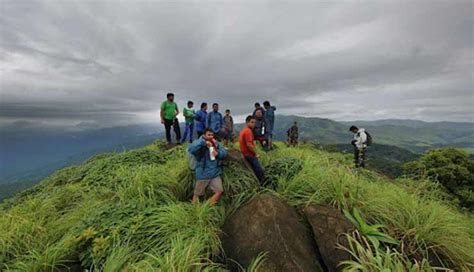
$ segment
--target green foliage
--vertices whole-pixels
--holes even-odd
[[[279,149],[264,155],[262,160],[266,162],[276,158],[288,156],[295,156],[302,159],[305,163],[303,169],[289,182],[283,179],[279,179],[276,191],[293,205],[324,204],[332,204],[344,209],[351,210],[355,207],[361,210],[369,222],[386,226],[388,235],[402,242],[399,247],[405,247],[404,254],[409,257],[420,260],[431,255],[437,256],[448,267],[466,268],[469,264],[474,262],[474,234],[471,227],[474,222],[470,215],[464,215],[445,203],[445,201],[440,201],[431,194],[424,196],[420,196],[420,192],[408,192],[405,185],[401,185],[369,171],[352,171],[350,167],[351,163],[350,159],[337,153],[328,153],[303,146],[296,149]]]
[[[345,215],[356,227],[360,232],[363,235],[372,243],[375,249],[378,249],[380,246],[380,241],[386,244],[399,245],[400,243],[392,237],[380,231],[380,229],[385,227],[384,225],[380,224],[371,225],[367,224],[365,220],[362,216],[360,212],[357,208],[354,208],[352,214],[347,211],[348,210],[343,210]]]
[[[418,179],[424,179],[428,178],[440,182],[448,192],[459,200],[461,206],[465,207],[472,211],[474,210],[474,161],[470,160],[468,154],[463,151],[453,148],[447,148],[443,149],[438,149],[429,151],[418,160],[404,164],[404,170],[406,174],[411,175]]]
[[[206,202],[196,205],[190,203],[195,178],[188,166],[184,145],[167,150],[160,142],[144,148],[120,153],[111,153],[94,157],[80,165],[66,168],[52,175],[33,187],[0,204],[0,271],[55,271],[81,263],[83,268],[98,271],[223,271],[227,268],[215,262],[221,259],[220,230],[225,218],[256,193],[258,188],[254,175],[239,160],[232,160],[224,167],[223,182],[225,193],[217,206],[212,207]],[[471,215],[461,213],[452,206],[435,184],[424,181],[417,183],[407,179],[394,182],[369,171],[352,171],[350,158],[336,153],[328,153],[303,145],[297,148],[287,148],[278,142],[278,149],[263,154],[261,159],[273,179],[274,191],[294,206],[316,203],[332,204],[348,210],[359,209],[361,214],[354,213],[353,218],[365,234],[377,237],[379,241],[387,240],[385,234],[401,241],[400,245],[393,245],[389,252],[378,253],[384,259],[388,254],[403,267],[409,268],[416,263],[420,264],[430,256],[438,256],[444,266],[459,270],[466,269],[474,262],[473,220]],[[256,272],[265,258],[261,254],[247,270]],[[372,250],[363,244],[361,250]],[[366,262],[377,263],[377,257]],[[379,226],[385,226],[382,235]],[[352,252],[359,250],[355,246]]]
[[[265,261],[267,256],[267,252],[262,252],[254,258],[247,268],[248,269],[241,269],[245,272],[256,272],[260,271],[261,266],[263,265]]]
[[[382,173],[387,176],[393,178],[399,177],[403,175],[403,164],[418,159],[421,155],[413,153],[409,150],[395,146],[378,144],[376,143],[369,147],[367,155],[367,167],[368,169]],[[317,147],[329,152],[341,152],[351,157],[353,156],[353,146],[350,144],[333,144],[331,145],[317,145]]]
[[[422,259],[421,261],[411,260],[402,253],[388,247],[383,250],[377,247],[372,248],[366,238],[362,237],[356,232],[353,236],[345,234],[349,244],[348,248],[340,247],[352,254],[353,260],[341,262],[344,271],[358,271],[377,272],[384,271],[382,272],[401,271],[415,272],[424,271],[449,271],[449,269],[432,268],[427,259]]]
[[[269,184],[275,185],[279,179],[285,179],[289,181],[293,179],[293,177],[297,175],[303,168],[304,162],[300,158],[294,157],[285,157],[273,160],[267,165],[265,165],[265,170],[266,182]]]

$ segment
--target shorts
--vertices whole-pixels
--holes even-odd
[[[220,192],[224,192],[223,191],[222,181],[220,176],[214,178],[205,180],[197,180],[195,184],[194,195],[198,196],[202,196],[205,194],[205,190],[208,185],[209,185],[214,193]]]

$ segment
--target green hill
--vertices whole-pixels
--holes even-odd
[[[286,130],[292,125],[294,121],[298,122],[300,130],[300,140],[315,141],[321,144],[334,144],[349,143],[352,137],[348,129],[350,125],[355,125],[367,129],[374,138],[374,143],[385,145],[395,146],[409,150],[415,153],[423,153],[430,149],[444,147],[454,147],[463,149],[471,154],[474,149],[474,123],[468,123],[442,122],[431,123],[413,120],[388,120],[339,122],[328,119],[321,118],[278,115],[276,119],[274,131],[275,138],[279,140],[286,140]]]
[[[179,146],[168,150],[160,142],[145,147],[120,153],[108,153],[95,156],[81,164],[60,170],[33,187],[3,201],[0,208],[0,271],[81,271],[88,269],[95,271],[226,271],[221,244],[221,229],[227,217],[253,196],[260,192],[253,174],[237,160],[230,160],[225,167],[223,177],[225,194],[217,206],[211,207],[206,203],[195,205],[190,204],[194,178],[187,166],[185,146]],[[350,156],[322,151],[308,145],[295,148],[287,148],[281,143],[277,143],[277,150],[262,154],[262,162],[267,171],[269,186],[264,191],[274,193],[293,206],[299,208],[311,203],[328,204],[347,211],[358,208],[367,224],[383,224],[383,232],[399,240],[399,245],[377,251],[360,245],[350,251],[357,257],[354,261],[374,272],[397,267],[414,268],[418,271],[431,271],[436,264],[456,270],[471,270],[474,262],[474,220],[471,214],[463,213],[447,201],[441,191],[428,181],[414,181],[406,179],[392,180],[368,171],[352,169]],[[258,271],[258,261],[247,271]]]
[[[401,176],[403,173],[403,164],[417,159],[421,156],[406,149],[394,146],[378,144],[373,144],[369,149],[367,157],[367,167],[372,170],[376,171],[393,178]],[[345,154],[352,154],[353,150],[353,146],[350,144],[335,144],[331,145],[315,145],[320,148],[329,152],[341,152]]]

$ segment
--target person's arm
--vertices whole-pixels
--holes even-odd
[[[226,157],[227,157],[228,153],[226,149],[220,144],[216,145],[218,146],[218,153],[217,157],[218,159],[222,159]]]
[[[249,151],[256,155],[256,149],[253,141],[253,137],[250,135],[246,135],[248,134],[244,135],[244,140]]]
[[[164,103],[162,103],[160,107],[160,113],[161,123],[164,124]]]
[[[355,145],[357,148],[361,148],[363,143],[362,141],[361,132],[357,132],[359,133],[356,133],[354,137],[355,141]]]
[[[179,111],[178,106],[175,102],[175,110],[176,108],[175,117],[174,115],[175,119],[179,114]]]
[[[230,116],[231,128],[231,132],[234,133],[234,124],[232,116]]]
[[[200,150],[205,147],[206,147],[206,143],[204,139],[202,138],[200,138],[196,141],[195,141],[189,145],[188,150],[188,152],[194,155],[197,155]]]

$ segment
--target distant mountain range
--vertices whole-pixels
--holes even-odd
[[[286,138],[286,130],[291,126],[294,121],[298,122],[300,129],[300,139],[305,140],[316,141],[323,144],[330,144],[347,143],[351,141],[352,135],[348,130],[351,124],[368,130],[374,138],[374,142],[379,144],[390,145],[404,148],[416,153],[422,153],[431,148],[446,147],[457,147],[463,149],[469,153],[474,153],[474,123],[438,122],[432,123],[414,120],[389,120],[367,121],[349,121],[339,122],[327,119],[317,118],[307,118],[295,116],[277,116],[277,120],[275,127],[276,138],[282,140]]]
[[[25,187],[38,181],[56,170],[72,164],[77,164],[97,153],[130,149],[148,144],[159,138],[163,138],[163,128],[158,124],[135,125],[107,128],[90,128],[82,126],[72,130],[66,130],[25,126],[21,125],[0,127],[0,192],[15,191],[7,188],[17,188],[20,181]],[[414,120],[391,120],[339,122],[321,118],[277,115],[274,132],[275,140],[286,140],[286,131],[296,120],[300,129],[300,139],[318,143],[322,145],[335,145],[336,149],[345,150],[353,135],[348,131],[348,127],[353,124],[357,126],[366,128],[374,138],[374,142],[379,145],[378,149],[385,150],[391,149],[384,145],[395,146],[397,154],[402,154],[404,150],[410,150],[406,154],[422,153],[431,148],[451,146],[461,148],[474,155],[474,123],[441,122],[431,123]],[[391,158],[386,154],[379,157],[378,161],[384,160],[383,165],[389,165]],[[236,127],[239,131],[243,124],[237,124]],[[400,173],[398,168],[392,174]]]
[[[83,160],[94,154],[109,151],[133,148],[147,144],[160,137],[160,131],[157,126],[145,125],[134,125],[99,129],[65,130],[46,128],[38,128],[11,126],[0,128],[0,182],[21,179],[31,173],[39,173],[43,171],[45,175],[49,175],[52,169],[56,170],[58,165],[62,167],[71,163],[79,163]]]

